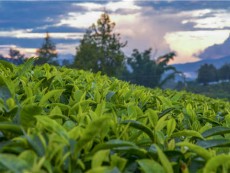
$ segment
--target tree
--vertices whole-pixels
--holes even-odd
[[[97,21],[97,23],[88,28],[81,41],[79,46],[77,47],[77,51],[74,62],[73,66],[81,69],[88,70],[95,72],[101,71],[102,73],[107,75],[112,76],[120,74],[124,66],[124,62],[125,56],[121,49],[126,46],[127,42],[123,43],[120,40],[120,34],[114,33],[113,31],[115,27],[115,23],[111,21],[109,16],[105,11]]]
[[[217,70],[214,65],[210,64],[205,64],[201,66],[198,71],[198,75],[197,80],[199,83],[203,83],[205,85],[209,83],[210,82],[212,82],[217,81],[218,77],[217,79]]]
[[[24,59],[25,57],[25,55],[23,54],[18,50],[14,48],[10,48],[9,53],[10,58],[15,59]]]
[[[218,76],[220,80],[230,80],[230,64],[225,64],[219,69],[218,70]]]
[[[169,66],[168,63],[175,55],[174,53],[170,53],[160,57],[156,60],[152,60],[151,57],[151,49],[146,50],[142,53],[141,53],[136,49],[134,49],[132,55],[127,59],[127,63],[131,68],[132,72],[128,73],[126,72],[125,78],[129,81],[136,84],[143,85],[149,87],[155,87],[163,85],[167,80],[172,79],[177,71],[176,70],[173,66]],[[173,70],[173,73],[170,74],[163,79],[162,78],[164,73],[169,70]]]
[[[47,32],[45,37],[44,40],[44,41],[41,48],[37,50],[38,58],[35,63],[36,64],[53,63],[54,63],[54,58],[57,58],[58,54],[57,53],[55,44],[53,43],[48,32]]]
[[[21,53],[18,49],[14,48],[10,48],[9,51],[9,53],[10,59],[7,60],[13,63],[18,65],[24,63],[25,59],[25,55]]]

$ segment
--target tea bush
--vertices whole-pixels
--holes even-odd
[[[110,172],[117,173],[122,172],[126,173],[139,172],[147,173],[158,172],[167,173],[178,172],[202,172],[206,173],[215,172],[230,172],[230,104],[221,100],[216,100],[200,95],[183,92],[179,92],[168,90],[152,89],[134,85],[105,76],[84,71],[52,66],[46,64],[42,66],[33,66],[33,60],[29,60],[23,65],[17,66],[1,61],[0,68],[0,172],[31,173],[64,173],[79,173],[83,172],[92,173]]]

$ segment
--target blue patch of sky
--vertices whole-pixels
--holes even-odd
[[[169,1],[171,2],[165,1],[136,1],[135,3],[140,6],[148,6],[148,7],[152,6],[154,9],[159,10],[171,9],[174,11],[192,10],[205,9],[203,8],[216,9],[230,9],[230,1],[223,1],[219,0],[211,1],[206,1],[202,0],[204,1]]]
[[[1,37],[0,40],[0,45],[15,45],[20,47],[33,48],[40,48],[44,40],[45,39],[31,39],[15,38]],[[80,40],[71,40],[59,39],[55,39],[51,38],[54,43],[57,44],[61,43],[62,44],[72,44],[76,43],[76,47],[77,45],[78,44]]]
[[[1,7],[0,14],[1,18],[0,20],[1,24],[0,28],[5,30],[10,29],[22,29],[39,27],[45,25],[55,24],[60,18],[61,15],[65,15],[69,10],[75,10],[75,7],[71,5],[73,2],[63,2],[54,1],[56,2],[48,1],[44,2],[38,1],[22,1],[18,2],[14,1],[5,1],[0,3]],[[51,20],[46,20],[49,19]]]

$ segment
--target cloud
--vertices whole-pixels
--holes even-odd
[[[194,12],[193,17],[195,17],[187,20],[184,20],[183,23],[187,23],[191,22],[195,24],[194,27],[195,28],[208,29],[222,29],[230,27],[230,20],[229,15],[230,17],[230,12],[226,10],[217,10],[206,9],[197,11],[199,13],[195,13]]]
[[[20,30],[4,31],[0,31],[0,37],[17,38],[25,38],[30,39],[43,38],[45,37],[45,33],[35,33],[30,30],[26,29],[28,30]],[[56,33],[49,33],[50,36],[55,39],[70,39],[77,40],[82,38],[83,34],[84,33],[62,33],[58,33],[54,32]]]
[[[78,43],[66,44],[60,43],[58,44],[56,44],[56,48],[57,48],[59,54],[70,54],[75,55],[76,53],[76,47],[80,44]]]
[[[142,51],[151,47],[158,50],[157,57],[170,51],[177,51],[178,55],[175,59],[174,63],[178,62],[193,61],[198,61],[199,57],[197,55],[208,47],[214,44],[220,44],[227,38],[226,33],[228,32],[230,21],[228,16],[230,16],[230,1],[187,1],[138,1],[132,0],[110,1],[70,1],[66,2],[62,1],[57,1],[53,2],[40,0],[42,1],[21,1],[1,2],[0,18],[0,44],[5,45],[15,45],[20,48],[24,47],[26,51],[31,52],[35,47],[40,48],[46,31],[49,31],[51,36],[55,43],[59,52],[64,54],[69,53],[75,54],[75,48],[78,44],[84,32],[91,24],[96,22],[105,8],[109,13],[112,21],[116,22],[115,31],[121,34],[122,41],[128,40],[128,45],[124,50],[127,55],[130,55],[133,49],[137,48]]]
[[[12,44],[9,45],[0,45],[0,49],[1,55],[3,55],[5,57],[9,58],[10,56],[9,57],[9,52],[10,48],[12,48],[16,49],[20,51],[20,53],[25,54],[26,57],[32,57],[37,55],[35,53],[37,49],[35,48],[30,48],[20,47],[16,45]]]
[[[169,44],[171,49],[176,51],[178,55],[175,60],[174,63],[192,62],[197,61],[199,60],[200,56],[198,56],[198,54],[205,50],[208,47],[213,45],[214,44],[223,43],[223,42],[227,37],[230,31],[226,30],[217,30],[209,31],[203,30],[201,31],[186,31],[174,32],[166,34],[165,38]]]
[[[227,56],[229,56],[230,54],[230,34],[229,37],[221,44],[215,44],[211,46],[206,48],[203,52],[198,55],[201,59],[216,59],[221,58]],[[229,34],[230,32],[230,31],[228,32]],[[228,33],[224,34],[227,35],[227,34]]]

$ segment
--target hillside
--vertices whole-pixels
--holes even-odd
[[[230,172],[230,167],[230,139],[230,103],[202,96],[184,92],[178,92],[169,90],[151,89],[134,85],[98,74],[61,67],[56,67],[46,64],[42,66],[33,66],[33,61],[29,60],[24,65],[16,66],[0,60],[0,172],[11,172],[68,173],[78,172],[95,173],[108,172],[141,173],[160,172],[164,173],[195,172]]]

